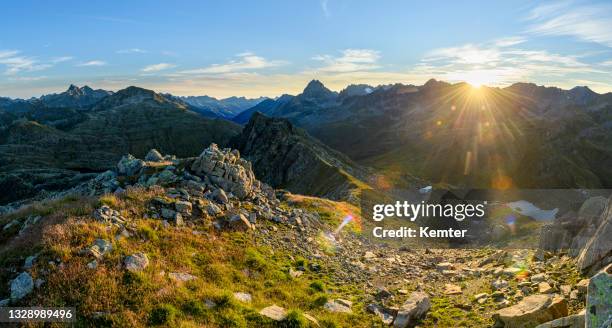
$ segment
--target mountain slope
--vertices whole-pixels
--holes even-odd
[[[152,91],[134,87],[129,87],[103,99],[92,108],[75,116],[74,110],[66,109],[59,109],[55,112],[59,117],[37,116],[31,113],[10,123],[0,131],[0,171],[2,178],[15,183],[21,181],[22,191],[2,201],[6,202],[20,199],[23,194],[34,196],[44,189],[49,190],[40,184],[41,178],[51,170],[57,178],[51,185],[64,188],[74,183],[75,179],[84,173],[97,172],[106,170],[115,164],[122,154],[131,153],[137,156],[143,156],[153,147],[164,153],[171,153],[186,157],[197,155],[198,150],[214,142],[226,146],[232,137],[239,133],[241,127],[231,122],[220,119],[210,119],[188,110],[189,106],[166,98]],[[53,124],[64,117],[74,117],[80,118],[69,124],[57,126]],[[67,178],[67,171],[73,174]]]
[[[368,187],[365,182],[368,172],[341,154],[329,148],[310,136],[304,130],[294,127],[288,120],[269,118],[256,111],[244,128],[241,134],[234,143],[244,156],[253,163],[255,173],[263,181],[276,188],[284,188],[295,193],[318,196],[339,200],[348,200],[355,203],[360,190]]]

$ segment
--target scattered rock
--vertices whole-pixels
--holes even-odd
[[[90,269],[96,269],[98,266],[98,262],[95,260],[92,261],[87,264],[87,267]]]
[[[155,149],[151,149],[147,154],[144,159],[146,161],[151,161],[156,162],[163,161],[164,159],[160,152]]]
[[[492,316],[496,322],[496,326],[503,327],[531,327],[559,318],[563,317],[568,315],[567,303],[565,299],[559,296],[546,294],[538,294],[525,297],[518,304],[499,310]]]
[[[213,199],[217,201],[222,204],[227,204],[229,201],[229,199],[224,190],[219,188],[219,189],[214,190],[212,194]]]
[[[549,283],[545,282],[540,282],[538,285],[538,289],[539,293],[544,294],[552,293],[553,292],[553,288],[551,287]]]
[[[32,268],[35,260],[36,260],[37,256],[38,255],[31,255],[33,256],[28,256],[25,260],[23,268],[27,270]]]
[[[329,300],[324,306],[324,308],[328,311],[333,312],[348,313],[352,313],[352,302],[346,300],[340,299],[336,299],[334,300]]]
[[[26,272],[21,272],[16,278],[12,280],[10,286],[11,296],[11,300],[19,300],[31,293],[34,287],[34,283],[32,277]]]
[[[236,292],[232,295],[238,300],[245,303],[249,303],[252,301],[252,297],[251,294],[242,292]]]
[[[254,229],[254,227],[249,221],[244,214],[235,214],[231,216],[230,216],[228,220],[226,222],[227,226],[230,230],[239,231],[247,231],[253,229]]]
[[[387,325],[391,325],[394,319],[394,317],[390,310],[384,307],[377,304],[369,304],[366,308],[367,311],[377,316]]]
[[[304,271],[299,270],[295,270],[292,268],[290,268],[289,271],[290,276],[294,278],[300,277],[304,272]]]
[[[134,272],[138,272],[143,270],[148,266],[149,262],[149,260],[146,254],[142,253],[135,253],[135,254],[128,256],[124,259],[124,265],[127,270]]]
[[[262,309],[259,313],[262,315],[271,319],[275,321],[280,321],[284,320],[287,316],[287,311],[283,308],[276,305],[272,305]]]
[[[539,273],[534,275],[530,278],[531,282],[536,283],[538,283],[546,281],[548,279],[548,275],[545,273]]]
[[[187,201],[178,201],[175,203],[175,207],[178,212],[185,214],[191,214],[192,210],[192,203],[191,203]]]
[[[461,294],[462,293],[462,289],[460,286],[452,284],[445,284],[444,294],[449,295]]]
[[[494,291],[495,290],[500,290],[500,289],[508,287],[508,281],[499,279],[492,282],[491,285]]]
[[[139,159],[136,159],[133,155],[129,154],[124,156],[123,156],[117,165],[118,173],[125,176],[133,176],[140,172],[140,171],[144,166],[145,162]]]
[[[436,269],[440,271],[450,270],[454,270],[454,265],[448,262],[444,262],[436,264]]]
[[[187,273],[181,273],[173,272],[168,274],[169,278],[175,281],[180,282],[184,282],[193,280],[197,279],[197,277]]]
[[[585,310],[579,311],[579,313],[572,315],[556,319],[536,326],[536,328],[585,328]]]
[[[429,310],[431,306],[429,298],[425,293],[419,292],[413,292],[405,303],[401,306],[393,323],[393,327],[398,328],[405,328],[414,325],[416,321],[424,317]]]

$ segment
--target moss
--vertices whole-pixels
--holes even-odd
[[[177,315],[179,312],[173,305],[167,304],[163,304],[154,308],[151,313],[149,317],[149,323],[152,325],[158,325],[169,324],[173,323],[176,319]]]
[[[284,328],[299,328],[306,327],[308,326],[308,322],[301,311],[297,310],[293,310],[289,311],[286,318],[278,325]]]
[[[325,286],[323,282],[319,281],[313,281],[309,286],[311,289],[315,291],[322,292],[325,290]]]

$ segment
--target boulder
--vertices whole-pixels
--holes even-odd
[[[536,326],[536,328],[585,328],[585,310],[579,311],[579,313],[550,321]]]
[[[132,154],[128,154],[123,156],[120,160],[117,165],[117,170],[119,175],[128,176],[132,176],[137,175],[144,166],[145,162],[141,160],[136,158]]]
[[[271,319],[275,321],[280,321],[284,320],[287,316],[287,311],[283,308],[276,305],[272,305],[262,309],[259,313],[262,315]]]
[[[586,328],[612,327],[612,264],[611,264],[591,278],[588,287],[586,302]]]
[[[415,325],[417,321],[425,317],[426,313],[428,312],[431,307],[431,304],[429,298],[426,293],[420,292],[413,292],[400,308],[394,321],[393,322],[393,327],[400,328],[411,327]]]
[[[151,149],[147,154],[144,159],[146,161],[150,161],[154,162],[163,161],[164,159],[160,152],[155,149]]]
[[[149,264],[149,260],[146,254],[142,253],[136,253],[126,257],[124,260],[124,265],[125,267],[128,271],[137,272],[144,270],[148,265]]]
[[[538,294],[525,297],[518,304],[498,310],[493,316],[496,327],[517,328],[523,328],[532,327],[559,318],[563,317],[568,315],[567,301],[564,298],[557,295],[543,294]]]
[[[232,215],[227,219],[226,224],[227,228],[234,231],[247,231],[253,229],[254,229],[254,227],[249,221],[244,214],[235,214],[233,215]]]
[[[369,304],[366,308],[367,311],[377,316],[382,320],[384,324],[389,325],[391,325],[394,319],[394,317],[391,310],[388,309],[380,305],[376,304]]]
[[[599,221],[601,222],[597,229],[580,252],[577,261],[578,267],[584,272],[593,273],[612,262],[612,238],[609,237],[612,236],[612,199],[611,197]]]
[[[11,300],[19,300],[31,293],[34,287],[34,282],[31,276],[26,272],[21,272],[16,278],[11,281],[10,286],[10,296]]]
[[[352,302],[346,300],[340,299],[336,299],[334,300],[330,300],[324,305],[324,309],[331,312],[348,313],[352,313]]]

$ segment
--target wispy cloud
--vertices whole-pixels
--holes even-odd
[[[76,66],[84,67],[97,66],[105,66],[107,63],[105,61],[97,60],[90,60],[92,61],[88,61],[80,63]]]
[[[249,52],[247,52],[236,55],[237,59],[231,60],[224,64],[214,64],[207,67],[182,71],[178,73],[185,74],[219,74],[240,72],[257,70],[285,65],[288,62],[276,60],[268,60],[253,53]]]
[[[61,56],[63,57],[58,57],[51,59],[51,62],[55,64],[64,62],[69,61],[73,59],[75,59],[71,56]]]
[[[176,65],[168,63],[159,63],[157,64],[149,65],[143,68],[141,71],[147,73],[157,72],[175,67],[176,67]]]
[[[520,44],[525,42],[528,40],[524,37],[519,36],[515,36],[513,37],[509,37],[497,39],[494,44],[499,47],[508,47]]]
[[[592,5],[575,4],[569,1],[562,1],[538,6],[533,9],[526,19],[534,24],[528,30],[528,32],[538,35],[572,36],[584,41],[599,43],[612,48],[612,5],[608,4]]]
[[[147,53],[147,51],[139,48],[131,48],[127,49],[122,49],[115,52],[118,54],[138,54]]]
[[[321,55],[313,57],[313,59],[324,63],[324,66],[317,69],[317,71],[326,72],[347,72],[366,71],[376,69],[380,67],[377,63],[380,58],[380,52],[375,50],[367,49],[346,49],[341,51],[341,56]]]
[[[53,66],[51,63],[42,63],[34,57],[22,56],[19,51],[15,50],[2,50],[0,53],[0,65],[6,66],[5,75],[14,75],[22,71],[29,72],[44,70]]]
[[[504,85],[520,81],[569,79],[570,76],[584,74],[605,74],[604,70],[599,70],[592,65],[581,61],[579,56],[562,55],[544,50],[528,50],[515,47],[507,44],[520,44],[515,42],[502,42],[498,40],[487,44],[468,44],[456,47],[444,48],[433,50],[424,57],[421,64],[416,66],[414,71],[451,81],[461,81],[476,82],[494,85]]]

